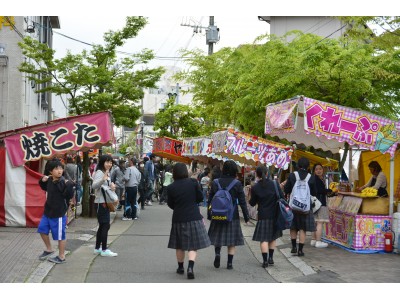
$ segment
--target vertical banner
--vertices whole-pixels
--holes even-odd
[[[267,106],[266,109],[265,134],[279,133],[287,133],[296,131],[298,106],[299,98],[290,100],[280,103],[272,105]]]

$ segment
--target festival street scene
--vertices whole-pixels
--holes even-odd
[[[118,284],[178,284],[182,288],[192,283],[217,284],[257,283],[255,294],[272,284],[296,289],[294,283],[319,284],[400,283],[400,16],[247,16],[242,19],[215,16],[181,17],[112,16],[105,22],[95,15],[82,20],[65,16],[0,16],[0,281],[12,290],[16,282],[30,288],[48,283],[67,284],[96,284],[97,296],[110,297],[126,293],[100,292],[102,283],[113,283],[116,290],[137,288]],[[247,297],[249,289],[242,285],[242,290],[228,295]],[[365,297],[379,297],[380,289],[374,287]],[[167,291],[175,293],[175,285],[168,285]],[[145,292],[163,296],[159,290]],[[225,294],[214,286],[217,296]]]

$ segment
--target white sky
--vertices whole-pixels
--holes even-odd
[[[196,25],[206,27],[209,25],[209,16],[165,16],[152,16],[148,17],[148,24],[142,29],[137,37],[129,41],[122,47],[117,50],[132,53],[136,53],[145,48],[153,49],[157,57],[162,57],[164,58],[154,60],[154,65],[180,65],[181,60],[177,59],[163,59],[166,57],[179,57],[178,49],[191,49],[198,48],[208,54],[208,45],[206,44],[205,29],[202,29],[202,33],[194,33],[192,27],[184,26],[180,24],[185,24]],[[214,53],[224,47],[236,47],[241,44],[246,43],[252,43],[256,37],[269,31],[269,24],[265,22],[259,21],[256,15],[251,15],[242,17],[232,16],[214,16],[214,23],[220,30],[220,41],[214,45]],[[83,19],[77,19],[70,15],[59,15],[61,29],[55,29],[54,32],[58,32],[82,41],[89,43],[103,44],[103,34],[109,30],[118,30],[122,29],[125,23],[125,16],[103,17],[92,15],[87,16]],[[77,42],[55,33],[54,36],[54,47],[57,57],[63,57],[68,49],[75,53],[79,53],[83,48],[90,49],[90,46]]]

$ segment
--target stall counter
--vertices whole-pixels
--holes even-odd
[[[366,197],[358,193],[348,192],[340,192],[337,196],[328,199],[329,219],[329,223],[326,223],[324,228],[326,240],[339,244],[347,248],[357,250],[375,250],[379,251],[384,249],[384,233],[391,230],[392,219],[389,215],[389,198],[375,197]]]

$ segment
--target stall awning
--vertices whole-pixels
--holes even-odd
[[[228,129],[212,133],[212,152],[217,155],[221,155],[224,159],[232,159],[241,163],[250,165],[265,164],[269,166],[273,165],[278,168],[286,169],[289,167],[293,148],[288,146],[245,133],[239,132],[232,129]]]
[[[344,142],[364,148],[372,150],[378,150],[384,153],[389,153],[392,157],[400,140],[400,122],[381,117],[367,112],[351,108],[341,106],[304,97],[298,97],[293,99],[282,101],[276,104],[271,104],[266,107],[266,114],[265,133],[272,136],[278,136],[279,138],[286,139],[292,143],[303,144],[335,153],[338,153]]]
[[[311,168],[314,164],[319,163],[323,166],[325,167],[329,167],[333,170],[339,169],[338,168],[340,163],[336,160],[328,158],[324,158],[316,155],[310,152],[296,149],[292,155],[292,160],[295,161],[302,157],[306,157],[310,162],[310,164]]]
[[[190,158],[182,156],[182,141],[166,137],[161,137],[159,138],[155,138],[153,141],[153,149],[152,153],[160,157],[168,159],[174,161],[182,162],[188,164],[190,164]]]
[[[13,130],[14,134],[10,132],[1,133],[0,136],[4,134],[4,142],[13,167],[24,165],[26,162],[38,160],[44,158],[48,159],[56,155],[67,153],[71,151],[86,151],[90,149],[111,145],[114,139],[111,116],[111,112],[100,112],[91,114],[70,117],[52,121],[48,123],[35,125],[30,127],[17,129]]]

